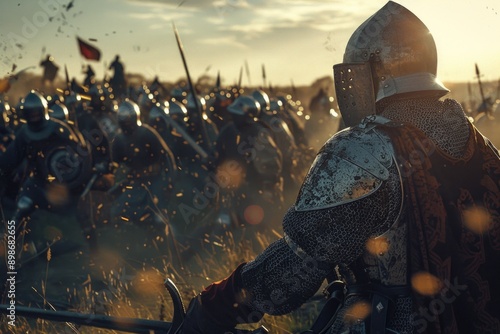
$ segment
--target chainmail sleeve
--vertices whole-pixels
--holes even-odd
[[[284,314],[292,311],[304,303],[316,292],[327,275],[337,265],[344,264],[348,265],[363,254],[368,239],[382,234],[396,221],[401,209],[402,195],[399,174],[386,140],[373,130],[355,133],[347,132],[330,140],[320,152],[308,175],[300,192],[296,204],[289,209],[284,218],[283,225],[285,236],[271,245],[253,261],[246,264],[242,271],[243,285],[253,298],[253,307],[262,312],[274,315]],[[318,174],[331,175],[330,180],[335,180],[335,175],[342,176],[333,187],[326,186],[322,178],[323,186],[316,185]],[[345,147],[357,147],[354,151],[346,153]],[[382,160],[378,155],[389,155]],[[362,156],[361,162],[352,161]]]
[[[333,265],[342,264],[348,265],[358,258],[365,250],[366,243],[369,238],[378,236],[385,232],[397,218],[401,201],[400,191],[395,191],[399,185],[398,174],[391,173],[394,177],[384,182],[376,192],[367,197],[332,208],[312,211],[297,211],[291,208],[284,217],[283,227],[286,234],[305,253],[320,261]],[[393,172],[398,171],[393,167]]]

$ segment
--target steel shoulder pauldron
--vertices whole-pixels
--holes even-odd
[[[319,152],[310,169],[305,179],[295,204],[295,211],[305,211],[329,208],[355,201],[374,193],[389,176],[389,169],[395,161],[393,148],[389,138],[384,134],[376,129],[377,124],[383,124],[391,121],[381,116],[368,116],[360,125],[341,131],[328,140]]]

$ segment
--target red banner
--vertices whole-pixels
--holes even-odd
[[[77,37],[77,39],[79,46],[80,52],[83,57],[89,60],[94,60],[99,62],[101,54],[100,50]]]

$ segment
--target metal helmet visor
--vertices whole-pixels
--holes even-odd
[[[361,62],[359,63],[342,63],[334,65],[333,69],[334,75],[334,82],[338,105],[345,125],[349,127],[359,124],[366,116],[375,114],[375,98],[371,67],[369,62]]]

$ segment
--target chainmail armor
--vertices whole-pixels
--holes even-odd
[[[313,210],[298,211],[292,206],[284,217],[283,225],[286,236],[306,254],[299,257],[282,239],[274,243],[253,261],[245,265],[242,271],[243,285],[254,297],[253,305],[257,310],[271,314],[283,314],[296,309],[316,292],[326,275],[336,265],[352,270],[352,275],[346,278],[348,284],[355,282],[360,277],[388,285],[406,284],[406,244],[405,211],[401,213],[402,201],[401,181],[397,164],[393,163],[389,168],[389,176],[374,193],[354,201],[335,206]],[[419,99],[394,101],[387,105],[381,115],[394,121],[411,123],[424,132],[441,151],[457,158],[463,153],[469,136],[468,121],[460,105],[454,100]],[[396,299],[396,310],[388,323],[388,327],[398,333],[412,333],[411,319],[412,305],[411,297]],[[350,307],[361,300],[355,296],[347,299],[339,317],[328,333],[364,333],[364,323],[349,324],[344,317]],[[386,252],[371,254],[365,248],[367,239],[375,237],[385,237],[389,246]],[[376,128],[371,130],[384,137],[385,136]]]
[[[347,203],[343,205],[327,209],[310,211],[297,211],[292,207],[286,214],[283,220],[283,230],[293,240],[308,254],[314,258],[333,265],[340,264],[350,264],[362,254],[368,238],[378,236],[387,231],[395,221],[399,213],[402,199],[398,173],[394,164],[390,169],[389,178],[377,191],[376,195],[371,195],[354,202]]]
[[[331,268],[328,264],[315,260],[310,257],[303,259],[299,258],[290,248],[282,238],[271,244],[264,252],[257,256],[255,260],[248,263],[243,267],[242,272],[243,285],[248,292],[252,295],[253,304],[251,306],[258,311],[273,315],[279,315],[289,313],[307,301],[320,287],[323,281]]]
[[[404,298],[398,298],[395,304],[394,313],[389,322],[387,327],[398,333],[413,333],[413,325],[412,320],[413,304],[412,297],[408,297]]]
[[[446,99],[443,101],[432,99],[412,99],[410,100],[400,100],[390,104],[384,110],[381,115],[395,121],[406,122],[412,124],[422,131],[442,150],[446,153],[455,158],[461,157],[465,149],[466,144],[469,137],[469,122],[461,106],[457,101],[450,99]]]

